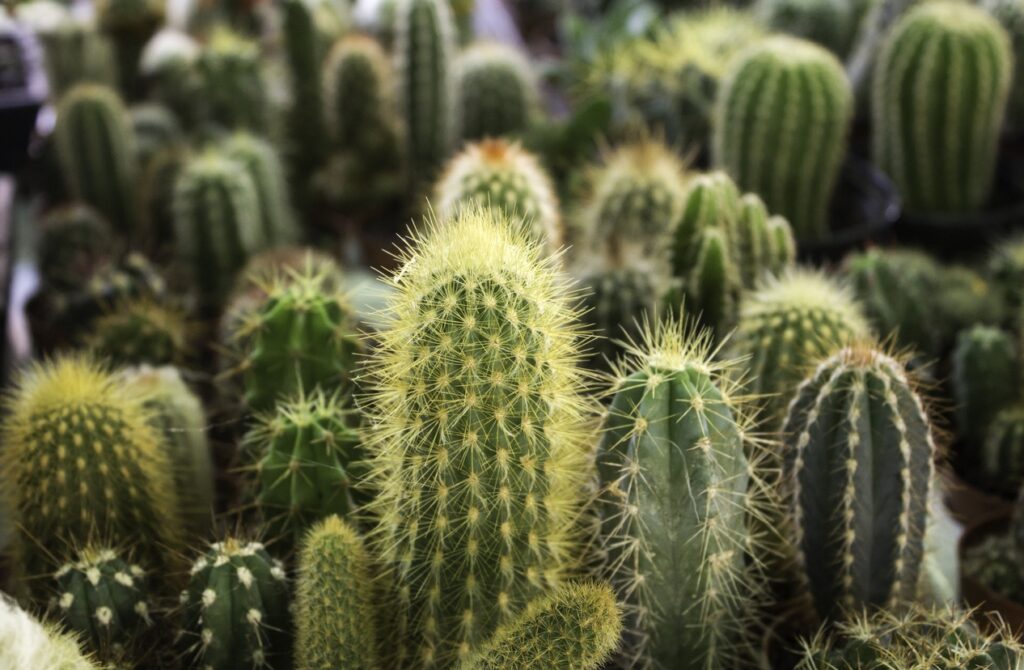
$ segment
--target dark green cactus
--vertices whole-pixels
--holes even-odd
[[[985,0],[978,3],[997,20],[1009,36],[1014,65],[1006,116],[1005,120],[1008,127],[1018,133],[1023,129],[1021,120],[1024,116],[1024,74],[1021,70],[1021,63],[1024,63],[1024,5],[1018,0]]]
[[[113,87],[118,84],[112,46],[106,36],[99,33],[95,27],[68,15],[52,26],[38,26],[37,31],[43,45],[47,78],[51,100],[58,101],[77,84],[86,82]],[[24,18],[20,12],[18,18]]]
[[[1014,496],[1024,483],[1024,405],[1011,405],[997,412],[988,425],[981,448],[980,458],[982,476],[991,489],[1005,496]]]
[[[333,143],[339,148],[367,154],[382,146],[388,146],[398,141],[396,107],[394,97],[394,77],[392,66],[380,44],[371,38],[359,34],[347,36],[337,42],[327,57],[323,72],[323,82],[326,123]],[[366,155],[366,160],[372,160],[372,156]]]
[[[69,205],[52,211],[42,218],[40,239],[38,247],[38,265],[43,289],[63,291],[76,289],[102,266],[109,261],[116,246],[112,233],[108,225],[96,211],[85,205]]]
[[[997,325],[1003,315],[1003,307],[998,290],[978,271],[963,265],[945,265],[938,276],[938,286],[932,297],[945,349],[953,344],[956,336],[960,331],[977,324]]]
[[[152,158],[166,149],[183,143],[184,137],[182,127],[173,112],[165,106],[152,103],[133,105],[128,109],[135,140],[136,164],[143,172],[147,169]]]
[[[825,361],[798,387],[783,426],[784,452],[783,480],[790,518],[791,545],[796,557],[795,587],[821,622],[844,617],[844,613],[866,607],[891,608],[913,600],[917,592],[928,516],[929,492],[933,485],[936,450],[928,417],[902,363],[868,345],[852,344]]]
[[[736,235],[736,228],[739,217],[741,195],[734,182],[723,172],[712,172],[695,176],[687,182],[680,216],[673,231],[673,243],[672,252],[673,274],[678,277],[686,277],[697,263],[703,232],[711,227],[723,231],[725,239],[733,239]]]
[[[539,110],[539,92],[530,63],[520,51],[512,47],[498,43],[485,42],[470,46],[461,53],[455,63],[458,95],[459,136],[463,142],[506,136],[524,132]]]
[[[344,668],[348,670],[379,670],[383,668],[377,648],[378,641],[375,620],[379,600],[375,596],[370,557],[357,531],[337,516],[331,515],[309,530],[304,539],[300,554],[295,605],[296,633],[296,670],[321,670],[325,668]]]
[[[892,29],[874,67],[872,96],[873,162],[891,177],[900,192],[906,209],[912,212],[953,212],[977,209],[987,204],[992,188],[999,134],[1002,127],[1013,67],[1007,34],[987,12],[967,2],[929,2],[911,9]]]
[[[1012,536],[995,534],[987,537],[977,544],[967,547],[964,552],[963,565],[964,575],[969,576],[993,592],[1017,602],[1024,600],[1024,571],[1021,570],[1019,553]]]
[[[262,246],[279,246],[295,243],[298,239],[299,233],[289,197],[288,184],[282,164],[275,149],[268,141],[246,132],[237,132],[220,145],[224,156],[242,165],[252,180],[257,195],[262,235]]]
[[[84,337],[84,345],[98,358],[108,360],[116,366],[145,364],[158,365],[182,363],[187,353],[187,325],[184,314],[180,310],[156,302],[147,298],[119,302],[94,321]]]
[[[140,57],[146,44],[164,21],[164,3],[157,0],[102,0],[96,4],[97,23],[101,31],[110,37],[116,57],[119,87],[123,95],[130,100],[140,99],[144,93],[139,70]]]
[[[755,11],[766,25],[772,29],[814,42],[825,47],[841,58],[845,55],[857,30],[854,13],[856,3],[833,0],[759,0],[755,5]]]
[[[952,381],[956,410],[956,424],[959,435],[976,450],[983,444],[989,425],[1000,410],[1014,402],[1019,396],[1019,361],[1017,349],[1012,337],[1004,331],[994,327],[979,325],[960,333],[952,358]]]
[[[1024,308],[1024,235],[1019,235],[1000,241],[993,249],[989,256],[987,267],[987,273],[1000,300],[1004,306],[1004,311],[1010,315],[1019,315]]]
[[[777,277],[793,266],[796,260],[796,244],[791,226],[784,217],[776,215],[770,216],[764,203],[756,194],[748,193],[741,198],[739,216],[736,227],[736,235],[733,243],[744,288],[748,290],[756,288],[770,276]]]
[[[201,51],[195,65],[198,90],[196,94],[200,102],[200,117],[208,124],[227,129],[246,129],[256,132],[264,132],[270,124],[270,110],[260,62],[259,44],[222,28],[214,32]]]
[[[173,210],[174,192],[178,176],[192,157],[191,151],[186,145],[173,145],[162,150],[151,157],[141,174],[138,187],[140,206],[140,213],[146,233],[145,248],[152,250],[161,257],[167,256],[174,246],[175,236],[174,214]]]
[[[192,565],[188,587],[181,595],[185,623],[181,640],[197,666],[214,670],[235,670],[264,668],[277,669],[288,667],[290,623],[288,588],[283,564],[268,554],[261,543],[241,540],[233,537],[210,545],[209,550]]]
[[[735,324],[742,285],[740,271],[735,262],[729,240],[724,229],[708,227],[700,236],[700,244],[689,273],[683,280],[685,296],[685,310],[693,314],[699,314],[700,322],[711,328],[716,335],[722,336]]]

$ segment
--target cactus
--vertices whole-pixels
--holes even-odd
[[[19,560],[23,572],[56,569],[52,562],[68,545],[83,546],[93,543],[132,544],[140,561],[156,569],[168,569],[175,563],[168,553],[179,547],[182,530],[169,460],[158,435],[147,423],[148,414],[139,398],[129,394],[117,378],[86,357],[64,357],[30,367],[21,376],[7,404],[8,415],[4,422],[3,478],[2,489],[6,507],[13,515],[21,542]]]
[[[1018,235],[1000,241],[993,249],[989,256],[987,264],[987,273],[1006,313],[1014,315],[1019,314],[1024,310],[1024,235]]]
[[[128,110],[135,140],[135,164],[145,172],[154,156],[169,148],[182,144],[184,139],[182,127],[173,112],[163,105],[151,103],[133,105]]]
[[[697,263],[704,232],[711,228],[720,229],[727,240],[736,239],[741,195],[735,184],[724,172],[717,171],[695,176],[687,183],[679,218],[674,225],[672,253],[673,274],[678,277],[686,277]]]
[[[149,43],[143,53],[140,63],[140,73],[145,78],[149,92],[148,98],[172,111],[184,128],[191,131],[195,129],[200,120],[202,101],[198,99],[200,82],[197,66],[201,46],[191,36],[179,30],[164,27]]]
[[[599,670],[611,655],[618,643],[622,626],[621,615],[611,588],[607,584],[580,582],[566,584],[551,594],[530,604],[526,611],[498,630],[482,649],[471,659],[460,666],[463,670],[539,670],[555,667],[571,670]]]
[[[367,376],[372,400],[370,478],[377,492],[370,506],[379,522],[373,537],[375,549],[394,579],[398,617],[392,625],[393,668],[417,662],[443,669],[466,657],[531,600],[560,585],[580,558],[576,535],[590,426],[591,403],[583,394],[588,385],[576,364],[581,355],[574,309],[567,282],[539,247],[498,211],[464,209],[448,223],[433,222],[415,235],[390,283],[394,288]]]
[[[735,324],[742,285],[740,271],[735,262],[725,229],[709,228],[702,232],[695,259],[689,273],[683,280],[686,310],[699,315],[700,321],[712,330],[716,336],[721,337]],[[674,297],[669,307],[676,308]]]
[[[287,581],[283,565],[268,554],[261,543],[245,541],[232,537],[211,544],[207,552],[193,564],[187,588],[181,595],[185,623],[181,639],[195,659],[196,666],[215,670],[239,670],[245,668],[286,668],[290,622]]]
[[[234,134],[221,145],[223,154],[243,166],[250,177],[255,188],[258,200],[263,246],[278,246],[296,242],[299,234],[289,199],[287,182],[281,162],[274,147],[267,141],[248,133],[239,132]]]
[[[119,234],[130,237],[138,233],[134,197],[135,152],[133,135],[127,111],[115,92],[104,86],[93,84],[78,84],[60,100],[57,113],[58,121],[54,131],[62,172],[72,195],[96,208]]]
[[[747,390],[758,399],[767,428],[774,430],[781,425],[789,398],[808,370],[849,342],[869,335],[869,327],[860,307],[844,287],[814,272],[803,270],[793,270],[767,283],[760,289],[744,296],[740,309],[740,317],[736,336],[731,344],[732,358],[750,357],[746,367],[749,372],[750,383]]]
[[[785,33],[814,42],[825,47],[841,58],[846,54],[857,27],[854,15],[855,3],[842,2],[835,0],[759,0],[755,6],[755,11],[763,22],[773,30]]]
[[[1024,60],[1024,5],[1018,0],[984,0],[978,4],[996,19],[1009,36],[1014,66],[1005,121],[1010,129],[1019,133],[1022,129],[1020,120],[1024,114],[1024,72],[1020,71]]]
[[[67,628],[81,636],[100,658],[111,660],[124,658],[130,648],[137,645],[139,631],[152,623],[144,570],[136,564],[130,564],[120,552],[101,546],[87,546],[76,553],[74,560],[61,566],[54,574],[55,597],[52,607]]]
[[[92,656],[83,653],[75,636],[65,633],[55,626],[37,621],[26,612],[18,607],[14,600],[0,592],[0,668],[46,668],[56,670],[100,670],[100,666]]]
[[[181,363],[185,357],[187,344],[187,326],[184,315],[177,309],[160,304],[148,298],[121,302],[95,320],[84,337],[85,346],[98,358],[106,359],[116,366],[143,364],[159,365]]]
[[[842,618],[843,612],[868,607],[892,607],[913,600],[917,592],[928,516],[929,492],[933,485],[936,449],[926,412],[901,362],[868,345],[858,343],[844,348],[823,363],[801,383],[790,406],[783,429],[784,441],[783,479],[792,527],[791,544],[797,559],[796,587],[820,621]]]
[[[1009,532],[1018,556],[1024,555],[1024,487],[1018,492],[1011,516]]]
[[[790,224],[784,217],[778,215],[770,216],[764,203],[756,194],[748,193],[741,198],[734,245],[743,286],[747,290],[754,289],[769,276],[778,276],[794,265],[796,258],[796,244]]]
[[[204,301],[215,305],[229,288],[235,272],[243,266],[249,254],[266,245],[260,220],[261,214],[258,194],[249,173],[235,162],[218,153],[208,152],[189,161],[176,180],[173,198],[173,209],[178,257],[191,267]]]
[[[519,133],[527,129],[532,119],[539,111],[539,91],[529,61],[518,49],[498,43],[484,42],[472,45],[459,54],[455,64],[458,95],[460,137],[463,142],[500,137]]]
[[[938,287],[932,297],[934,302],[938,327],[942,334],[945,349],[953,344],[956,336],[960,331],[977,324],[998,324],[1002,315],[1002,307],[999,295],[990,282],[974,269],[961,265],[946,265],[938,275]]]
[[[141,398],[149,413],[149,424],[160,433],[172,467],[180,512],[186,528],[193,536],[202,537],[209,530],[214,510],[214,469],[210,446],[206,433],[205,413],[199,398],[186,385],[177,369],[169,366],[154,368],[146,366],[122,370],[122,380],[129,394]]]
[[[280,401],[274,407],[272,413],[263,416],[246,437],[246,445],[258,460],[254,468],[258,490],[256,502],[276,533],[290,533],[296,539],[314,522],[333,514],[348,516],[355,508],[353,485],[363,456],[358,433],[354,430],[355,417],[343,407],[342,399],[317,392]]]
[[[890,176],[901,193],[905,207],[912,212],[940,213],[973,210],[987,204],[992,188],[999,134],[1003,123],[1012,71],[1012,57],[1005,31],[986,12],[967,3],[944,1],[924,4],[909,11],[892,29],[874,67],[872,97],[873,161]]]
[[[247,129],[257,133],[268,129],[270,112],[261,70],[259,45],[223,28],[214,32],[209,41],[200,52],[196,62],[197,84],[198,90],[196,94],[202,108],[199,114],[207,123],[227,129]]]
[[[956,410],[956,423],[959,435],[977,449],[983,444],[988,427],[997,413],[1003,408],[1013,403],[1018,398],[1019,366],[1018,352],[1012,338],[1006,332],[994,327],[978,325],[959,334],[952,358],[952,381]]]
[[[97,22],[101,31],[110,37],[113,44],[117,64],[119,87],[125,97],[132,100],[141,99],[143,92],[139,72],[140,57],[147,42],[160,27],[164,20],[164,3],[157,0],[103,0],[96,5]]]
[[[492,139],[469,145],[451,160],[435,187],[434,203],[441,220],[454,216],[458,208],[465,205],[492,205],[504,210],[510,217],[521,217],[528,223],[533,235],[553,254],[563,247],[565,234],[559,211],[559,202],[552,182],[534,155],[522,149],[518,144],[499,139]]]
[[[140,215],[143,221],[146,232],[145,248],[151,249],[161,257],[166,257],[173,248],[175,239],[173,205],[175,188],[178,176],[192,156],[188,147],[181,145],[173,145],[162,150],[153,155],[143,170],[139,184]]]
[[[1024,600],[1024,576],[1020,567],[1020,556],[1014,543],[1014,539],[1009,535],[990,535],[977,544],[966,548],[964,552],[963,574],[972,578],[991,591],[1018,603]]]
[[[648,332],[619,368],[597,463],[601,482],[600,509],[603,547],[608,556],[602,575],[612,583],[626,612],[627,645],[620,651],[622,667],[681,668],[731,667],[737,661],[755,606],[758,581],[745,559],[750,539],[746,525],[755,508],[749,493],[757,487],[748,483],[754,468],[748,458],[745,437],[750,425],[743,413],[742,400],[725,364],[712,362],[711,334],[669,319]]]
[[[108,39],[91,25],[71,17],[67,11],[54,25],[36,27],[43,46],[47,79],[51,101],[58,101],[77,84],[86,82],[111,87],[116,86],[116,71],[112,47]],[[23,12],[18,12],[18,18],[24,19]]]
[[[452,63],[456,47],[453,20],[448,0],[399,0],[396,9],[395,69],[398,74],[398,105],[406,130],[406,150],[414,183],[429,184],[453,147],[455,128],[455,111],[452,106],[455,96],[455,83]]]
[[[112,233],[107,223],[91,208],[85,205],[69,205],[52,211],[41,220],[38,265],[42,284],[45,290],[67,291],[77,288],[110,259],[111,251],[115,244]]]
[[[997,412],[988,425],[980,452],[981,475],[993,491],[1008,497],[1016,494],[1024,483],[1024,406],[1016,404],[1004,408]]]
[[[819,240],[828,235],[828,206],[845,152],[853,105],[850,86],[840,64],[832,54],[815,44],[795,38],[778,36],[759,42],[735,60],[717,99],[713,143],[714,162],[730,174],[741,189],[757,193],[771,211],[779,213],[789,221],[799,242]],[[787,113],[764,113],[785,108]]]
[[[305,537],[300,554],[295,607],[296,631],[296,670],[319,670],[323,668],[344,668],[348,670],[379,670],[383,667],[379,657],[374,616],[377,603],[372,582],[371,559],[357,531],[333,514],[311,528]]]

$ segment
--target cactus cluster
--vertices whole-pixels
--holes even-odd
[[[525,131],[537,112],[539,95],[533,71],[526,57],[517,49],[497,43],[483,42],[469,47],[460,53],[454,64],[458,102],[459,136],[463,142],[500,137]]]
[[[135,365],[142,364],[159,365],[180,363],[185,357],[187,345],[187,324],[180,310],[155,302],[150,297],[119,302],[112,309],[95,320],[85,338],[85,346],[99,358],[106,359],[117,365]]]

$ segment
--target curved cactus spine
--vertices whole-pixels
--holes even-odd
[[[93,543],[132,543],[140,559],[155,569],[168,569],[173,563],[168,554],[180,546],[182,530],[172,476],[172,466],[157,434],[147,423],[148,415],[140,399],[129,394],[118,379],[87,358],[65,357],[32,367],[22,375],[6,406],[9,412],[4,424],[2,493],[18,527],[21,542],[19,560],[24,571],[55,569],[51,559],[69,544],[83,546]]]
[[[867,345],[855,344],[841,350],[819,366],[797,389],[784,424],[785,448],[783,479],[790,511],[793,548],[796,554],[798,588],[820,620],[842,618],[843,612],[868,607],[893,607],[916,596],[928,516],[929,490],[933,487],[935,447],[927,414],[901,362]]]
[[[499,137],[524,131],[539,110],[539,92],[530,64],[525,56],[515,48],[497,43],[481,43],[472,45],[459,54],[455,64],[459,102],[460,137],[464,142]]]
[[[1020,368],[1017,349],[1013,340],[1006,332],[994,327],[978,325],[959,334],[952,359],[952,382],[956,408],[956,417],[958,432],[968,443],[976,448],[984,443],[989,424],[1001,409],[1013,403],[1018,397],[1019,372]]]
[[[323,70],[323,85],[326,123],[333,142],[341,149],[371,152],[374,147],[397,140],[396,107],[394,96],[394,75],[391,64],[380,44],[371,38],[360,35],[349,35],[338,41],[328,55]]]
[[[38,254],[38,264],[43,290],[71,290],[79,287],[93,275],[102,264],[109,261],[116,244],[108,224],[96,211],[86,205],[72,205],[53,210],[42,220]]]
[[[451,222],[433,223],[415,237],[390,285],[394,286],[370,370],[375,430],[369,447],[371,476],[378,492],[370,506],[380,521],[373,538],[376,548],[395,580],[399,617],[393,627],[396,668],[411,662],[446,667],[468,656],[502,624],[524,608],[529,601],[560,585],[579,558],[576,523],[582,492],[591,405],[582,392],[588,386],[577,364],[580,354],[576,311],[565,279],[537,245],[494,209],[462,210]]]
[[[415,184],[430,183],[436,171],[447,158],[453,146],[455,127],[455,116],[453,106],[455,91],[453,64],[456,46],[453,19],[447,0],[399,0],[396,9],[395,69],[398,75],[398,102],[406,133],[406,153],[410,162],[411,174]]]
[[[551,594],[530,604],[526,611],[498,630],[473,658],[461,665],[462,670],[539,670],[555,667],[571,670],[598,670],[611,655],[618,643],[622,626],[621,615],[611,588],[607,584],[582,582],[566,584]]]
[[[1005,408],[996,413],[989,424],[981,450],[981,474],[993,489],[1006,496],[1013,496],[1019,491],[1024,480],[1024,406],[1017,404]]]
[[[975,209],[987,203],[992,187],[999,133],[1002,126],[1011,77],[1012,59],[1006,33],[988,13],[967,3],[935,2],[913,8],[892,29],[874,67],[872,98],[873,161],[894,180],[908,210],[919,212],[950,212]]]
[[[91,84],[78,84],[61,99],[58,107],[55,134],[58,154],[64,178],[73,195],[95,207],[111,224],[118,233],[129,237],[138,234],[134,199],[135,142],[127,111],[115,92],[101,85]]]
[[[78,552],[72,562],[64,564],[54,574],[56,591],[53,608],[68,628],[81,636],[100,658],[111,660],[122,658],[135,642],[140,629],[151,624],[150,608],[143,569],[126,561],[119,552],[107,547],[88,546]]]
[[[451,160],[435,187],[435,205],[440,219],[452,218],[458,208],[464,206],[496,206],[513,218],[522,217],[528,224],[537,240],[546,245],[551,254],[561,250],[565,240],[565,231],[559,212],[559,203],[553,184],[535,156],[514,143],[499,139],[492,139],[469,145]]]
[[[262,233],[262,246],[278,246],[296,242],[299,236],[288,193],[288,186],[283,167],[275,149],[269,142],[249,133],[240,132],[234,134],[220,146],[224,156],[241,164],[252,180],[257,195]],[[317,141],[323,142],[322,135]]]
[[[358,533],[338,517],[333,514],[311,528],[304,538],[299,558],[299,569],[295,607],[296,629],[296,670],[319,670],[323,668],[344,668],[348,670],[380,670],[383,666],[379,659],[375,621],[377,600],[375,596],[370,558]]]
[[[741,189],[759,194],[770,210],[788,218],[798,240],[819,240],[828,234],[828,206],[844,154],[853,108],[852,92],[841,65],[831,53],[812,43],[790,37],[773,37],[758,43],[736,59],[718,95],[713,141],[715,163],[729,173]]]
[[[192,565],[188,588],[180,594],[185,616],[184,640],[199,666],[213,670],[230,670],[284,667],[280,662],[288,657],[288,639],[290,628],[288,593],[285,571],[280,561],[272,559],[261,543],[230,538],[210,545],[209,550]]]
[[[92,656],[83,653],[75,636],[65,633],[55,626],[37,621],[26,612],[18,607],[14,600],[0,592],[0,667],[11,668],[49,668],[63,670],[102,670]]]
[[[84,340],[85,346],[98,358],[107,359],[117,366],[144,364],[159,365],[180,363],[185,357],[187,346],[187,326],[184,315],[176,309],[162,305],[148,298],[121,302],[94,321]]]

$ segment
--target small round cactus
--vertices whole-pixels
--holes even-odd
[[[952,359],[952,381],[954,397],[956,402],[956,423],[959,434],[974,451],[983,444],[991,421],[1001,409],[1013,403],[1019,396],[1020,367],[1017,348],[1010,334],[996,327],[978,325],[959,333]]]
[[[462,142],[500,137],[524,131],[539,110],[539,92],[530,63],[518,49],[499,43],[484,42],[472,45],[460,53],[455,63],[458,95],[460,134]]]
[[[981,446],[981,474],[992,489],[1005,496],[1014,496],[1024,483],[1024,406],[1012,405],[999,411],[992,419],[987,428],[984,441]]]
[[[296,242],[299,235],[289,199],[288,186],[283,167],[277,152],[269,142],[247,132],[236,132],[219,146],[225,157],[242,165],[253,182],[258,201],[262,246],[277,246]]]
[[[163,305],[148,298],[120,302],[106,313],[95,320],[84,340],[85,346],[99,358],[106,359],[118,366],[143,364],[158,365],[181,363],[185,356],[187,344],[187,325],[183,314],[174,308]]]

